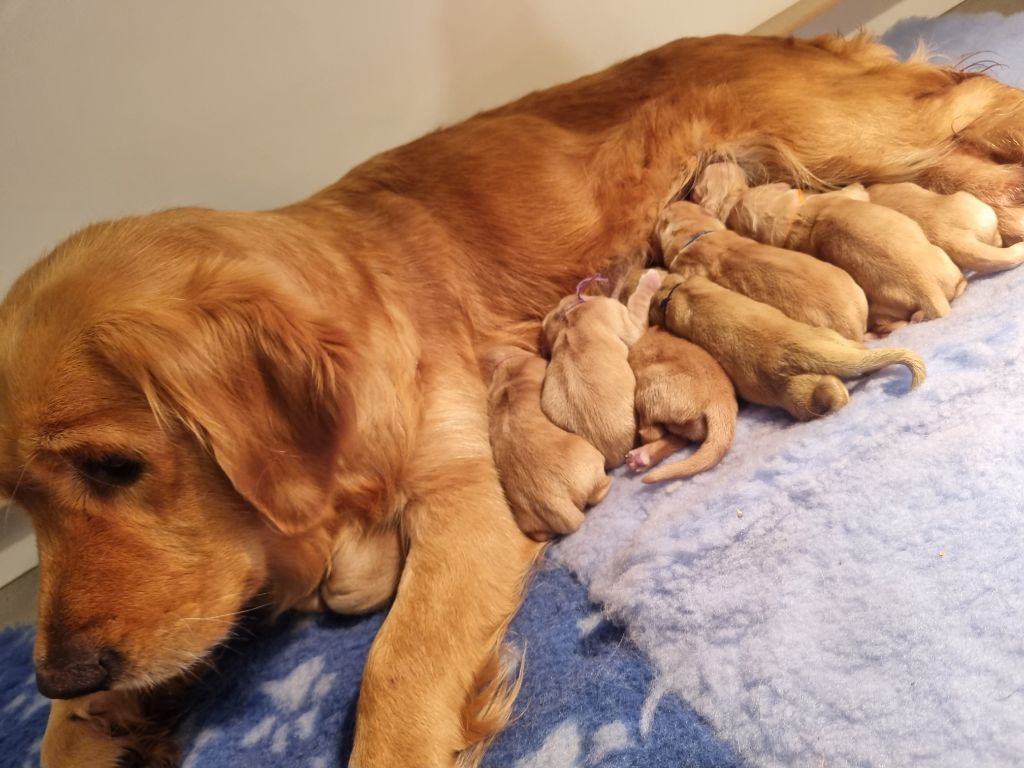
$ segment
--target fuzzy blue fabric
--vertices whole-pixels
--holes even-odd
[[[968,16],[954,14],[937,19],[911,18],[898,22],[883,36],[883,42],[893,48],[904,58],[913,54],[919,42],[923,42],[929,51],[941,52],[933,61],[981,70],[994,65],[987,73],[1015,87],[1024,87],[1024,53],[1021,42],[1024,37],[1024,12],[1006,16],[992,12]]]
[[[526,655],[525,676],[513,724],[499,738],[486,757],[485,768],[623,768],[641,765],[653,768],[739,768],[737,757],[690,708],[674,697],[663,698],[649,716],[649,726],[640,730],[641,715],[654,676],[648,663],[587,598],[584,588],[566,569],[546,560],[531,584],[527,599],[512,626],[509,639]],[[310,768],[345,765],[351,748],[356,700],[363,663],[383,615],[354,619],[338,617],[289,617],[259,634],[259,639],[232,646],[218,661],[218,671],[204,681],[185,732],[187,768],[217,768],[242,764],[252,768],[295,766]],[[0,714],[0,766],[28,768],[37,764],[40,737],[45,726],[47,703],[35,690],[31,661],[32,630],[18,629],[0,633]]]

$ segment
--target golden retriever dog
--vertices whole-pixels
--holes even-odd
[[[605,456],[584,439],[557,426],[546,417],[541,408],[541,395],[547,364],[541,356],[513,347],[501,347],[487,355],[491,369],[489,394],[490,436],[493,455],[510,507],[521,530],[533,538],[544,542],[554,535],[572,533],[583,523],[583,509],[602,500],[608,493],[610,482],[604,470]]]
[[[759,241],[807,253],[842,268],[863,288],[868,300],[868,330],[882,336],[908,323],[943,317],[949,313],[951,300],[962,294],[966,287],[966,279],[946,253],[939,247],[930,243],[921,228],[914,221],[895,210],[871,203],[863,186],[856,184],[835,192],[806,195],[785,185],[771,184],[749,189],[732,208],[727,221],[730,227]]]
[[[659,463],[681,447],[685,441],[702,442],[701,446],[689,457],[649,472],[642,479],[646,483],[689,477],[714,467],[728,452],[734,435],[738,407],[734,388],[726,373],[713,357],[701,348],[658,327],[650,327],[629,351],[629,361],[636,378],[635,400],[641,445],[627,454],[627,465],[637,473]]]
[[[93,225],[70,237],[18,280],[0,307],[0,489],[27,509],[39,538],[40,590],[35,658],[40,690],[58,700],[110,691],[127,700],[186,677],[230,634],[236,615],[257,600],[286,611],[320,592],[343,520],[354,519],[369,531],[398,530],[404,557],[398,588],[364,668],[351,765],[357,768],[473,765],[509,714],[516,685],[502,661],[502,640],[540,546],[520,531],[504,496],[491,446],[480,351],[505,343],[536,351],[542,317],[584,277],[643,263],[659,210],[687,192],[704,164],[728,154],[766,180],[816,188],[911,181],[944,194],[963,189],[996,208],[1004,240],[1020,239],[1024,181],[1024,100],[1018,91],[977,73],[897,60],[869,39],[718,37],[679,40],[596,74],[536,93],[376,156],[304,201],[268,212],[230,212],[187,207]],[[142,740],[126,745],[150,764],[172,764]],[[734,358],[760,359],[761,332],[748,338]],[[834,346],[862,361],[876,359],[835,335]],[[729,318],[732,307],[710,301],[715,317]],[[89,763],[70,754],[64,764]]]
[[[925,366],[919,357],[909,350],[897,348],[870,350],[828,328],[809,326],[791,319],[775,308],[726,289],[700,276],[686,278],[669,274],[651,305],[651,321],[707,350],[728,374],[740,396],[750,402],[785,408],[795,419],[808,420],[833,413],[847,404],[850,396],[838,377],[862,375],[895,364],[905,365],[912,373],[911,388],[915,388],[924,380]]]
[[[915,221],[923,230],[929,241],[943,249],[960,270],[985,274],[1014,268],[1024,262],[1024,242],[1003,248],[998,225],[998,218],[993,208],[970,194],[962,191],[947,195],[936,193],[911,182],[893,184],[876,184],[866,188],[870,201],[897,211]]]
[[[731,231],[701,206],[680,200],[666,207],[659,219],[656,233],[665,265],[671,271],[682,276],[701,275],[724,287],[777,308],[790,317],[810,325],[828,327],[855,341],[861,341],[866,333],[868,306],[864,292],[844,270],[803,253],[765,245]]]
[[[545,375],[541,396],[542,412],[556,425],[583,438],[603,454],[606,468],[620,467],[635,442],[637,425],[634,407],[635,378],[628,362],[628,350],[642,335],[647,326],[650,299],[661,283],[661,276],[652,270],[641,278],[626,305],[609,297],[583,295],[578,287],[575,294],[564,297],[544,319],[542,325],[545,344],[550,351],[550,362]]]

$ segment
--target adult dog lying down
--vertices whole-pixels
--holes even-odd
[[[488,439],[486,395],[477,359],[498,343],[536,350],[540,319],[581,277],[644,258],[656,215],[718,151],[768,178],[814,186],[911,180],[940,192],[965,189],[1001,210],[1005,238],[1018,239],[1023,179],[1024,108],[1020,93],[982,76],[892,60],[887,50],[864,41],[715,37],[682,40],[579,81],[534,94],[369,160],[336,184],[296,205],[260,214],[181,209],[92,226],[70,238],[17,282],[0,311],[0,486],[29,510],[39,538],[41,581],[36,659],[40,689],[53,698],[75,697],[110,688],[123,694],[175,680],[224,639],[243,606],[269,600],[279,611],[310,600],[330,571],[336,533],[348,519],[369,535],[399,533],[405,560],[396,596],[364,669],[352,765],[362,767],[471,765],[506,718],[512,694],[499,662],[502,638],[539,547],[518,530],[505,502]],[[118,728],[117,747],[147,753],[153,744]],[[50,764],[84,764],[72,755],[49,753]]]

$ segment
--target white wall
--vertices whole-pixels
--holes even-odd
[[[87,0],[0,0],[0,291],[27,265],[74,228],[97,218],[187,203],[240,208],[273,206],[312,192],[371,154],[536,88],[577,76],[677,37],[723,31],[744,32],[786,5],[786,0],[732,0],[708,11],[706,3],[665,0],[602,3],[591,0],[389,0],[369,3],[333,0]]]

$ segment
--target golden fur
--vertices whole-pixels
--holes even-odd
[[[545,317],[542,325],[545,345],[550,351],[550,363],[546,372],[541,394],[542,410],[552,423],[583,438],[603,454],[606,469],[622,465],[635,441],[637,426],[634,408],[635,378],[628,362],[628,349],[640,338],[647,326],[647,308],[654,291],[661,281],[654,272],[642,279],[626,305],[605,296],[568,295]]]
[[[536,540],[546,540],[555,535],[572,533],[583,523],[583,509],[602,500],[609,490],[610,482],[604,471],[605,459],[602,453],[584,439],[555,425],[541,410],[541,393],[547,365],[543,358],[514,347],[502,347],[490,353],[487,361],[492,369],[489,395],[490,437],[494,457],[510,507],[521,530]]]
[[[726,229],[720,221],[696,204],[680,201],[667,207],[660,218],[656,231],[664,263],[669,270],[684,277],[699,274],[724,287],[775,307],[790,317],[810,325],[829,327],[846,337],[860,342],[866,331],[868,304],[864,292],[844,270],[806,254],[762,244]],[[710,233],[694,240],[702,232]]]
[[[585,275],[614,273],[644,260],[657,214],[715,157],[734,157],[753,178],[823,189],[846,184],[915,181],[942,192],[965,189],[996,209],[1007,242],[1022,235],[1024,104],[1019,92],[980,75],[896,59],[866,37],[807,41],[723,36],[681,40],[576,81],[535,93],[373,158],[307,200],[275,211],[248,213],[183,208],[91,226],[67,240],[16,282],[0,309],[0,488],[27,508],[38,534],[41,581],[36,659],[42,684],[59,696],[93,688],[96,653],[108,652],[109,684],[125,699],[180,678],[231,633],[236,614],[255,602],[283,611],[312,598],[328,570],[341,521],[353,517],[367,530],[397,530],[405,556],[397,593],[364,670],[351,766],[451,766],[475,760],[507,716],[517,686],[501,659],[501,641],[539,547],[520,532],[505,500],[488,438],[487,390],[481,379],[478,350],[509,343],[536,350],[540,318]],[[156,748],[141,740],[130,745],[155,762]]]
[[[732,444],[738,408],[734,388],[725,372],[712,356],[696,345],[657,327],[651,327],[630,349],[629,362],[636,376],[635,402],[642,445],[629,453],[627,462],[633,471],[641,471],[658,463],[683,445],[683,439],[703,443],[692,456],[647,473],[642,480],[646,483],[688,477],[712,468],[724,457]]]
[[[935,193],[909,181],[896,184],[876,184],[867,189],[871,202],[896,210],[916,222],[924,232],[930,242],[943,249],[959,269],[981,273],[990,273],[1013,268],[1024,262],[1024,243],[1019,243],[1003,248],[998,226],[998,217],[992,208],[969,193],[960,191],[949,195]]]
[[[775,308],[721,287],[701,276],[685,278],[669,274],[651,305],[651,320],[708,351],[728,374],[740,396],[751,402],[784,408],[797,419],[806,420],[830,414],[848,404],[848,392],[838,377],[860,375],[894,364],[904,364],[912,373],[912,388],[924,380],[924,363],[911,351],[897,348],[869,350],[828,328],[812,327],[791,319]]]
[[[966,280],[946,253],[928,240],[921,228],[914,221],[895,210],[871,203],[863,186],[855,184],[835,192],[807,195],[785,184],[773,183],[730,193],[713,195],[728,206],[726,222],[731,229],[763,243],[803,252],[833,264],[848,273],[864,291],[868,304],[868,329],[874,333],[886,334],[910,322],[944,317],[950,310],[950,301],[966,289]]]

